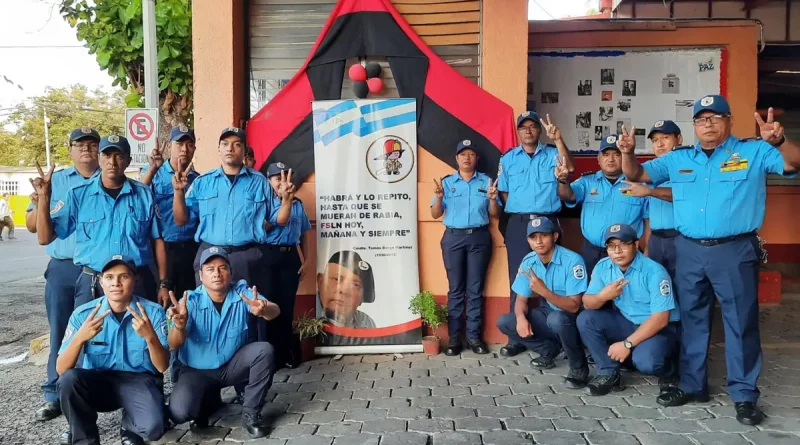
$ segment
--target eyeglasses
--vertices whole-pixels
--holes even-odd
[[[634,242],[621,242],[619,243],[612,243],[606,244],[606,249],[609,251],[613,252],[626,250],[630,248],[630,247],[634,245]]]
[[[535,126],[524,126],[516,128],[518,131],[523,132],[533,133],[533,131],[539,128]]]
[[[91,143],[89,144],[72,144],[72,148],[82,152],[94,152],[98,150],[99,146],[99,145],[95,143]]]
[[[715,124],[723,122],[727,118],[730,116],[726,115],[716,114],[711,116],[694,118],[692,123],[697,127],[704,126],[708,123]]]

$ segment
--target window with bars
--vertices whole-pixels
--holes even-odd
[[[0,195],[7,193],[11,195],[17,195],[19,192],[19,181],[0,181]]]

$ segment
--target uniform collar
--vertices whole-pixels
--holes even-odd
[[[472,181],[478,179],[479,174],[481,173],[476,170],[473,175],[470,179],[470,181],[464,181],[464,180],[460,175],[459,171],[456,171],[453,175],[455,181],[462,181],[467,183],[472,182]]]
[[[545,146],[544,144],[543,144],[539,141],[536,148],[534,152],[534,156],[543,150],[544,150]],[[513,150],[517,150],[518,151],[514,154],[523,154],[527,155],[521,143]]]
[[[226,176],[226,175],[223,170],[222,166],[221,166],[211,172],[216,175],[219,176]],[[249,169],[245,166],[243,165],[240,171],[236,176],[240,176],[245,174],[250,175]]]
[[[68,176],[76,175],[81,176],[76,167],[74,165],[67,168],[63,169],[64,174]],[[100,170],[99,166],[87,179],[91,179],[99,175]]]
[[[560,246],[556,245],[552,256],[549,264],[562,264],[562,255],[561,253],[562,249]],[[536,261],[540,264],[544,265],[539,255],[535,254]]]
[[[728,135],[730,136],[719,146],[715,147],[715,151],[723,148],[727,148],[735,144],[739,140],[732,135]],[[693,155],[695,156],[704,152],[699,141],[695,143],[694,148]]]
[[[607,183],[608,179],[605,176],[602,170],[600,170],[593,176],[599,181],[606,181]],[[622,181],[627,179],[624,174],[621,174],[614,183],[614,186],[618,184]]]
[[[167,173],[171,175],[175,173],[175,171],[170,162],[168,161],[170,160],[165,160],[164,165],[163,163],[161,169],[165,170]]]
[[[105,192],[102,185],[101,176],[95,172],[96,176],[91,177],[90,190],[90,194],[95,195],[100,194]],[[120,191],[120,195],[127,194],[131,193],[132,189],[130,184],[130,180],[126,178]]]
[[[636,256],[631,264],[628,269],[629,270],[634,269],[632,270],[642,271],[643,263],[644,260],[642,259],[643,255],[641,252],[637,252]],[[615,268],[621,272],[621,270],[618,265],[609,259],[609,261]]]
[[[98,315],[102,315],[105,312],[111,309],[108,301],[108,297],[105,295],[101,297],[100,305],[102,305],[98,311]],[[137,295],[133,295],[131,301],[129,305],[139,314],[139,309],[137,303],[141,302],[141,300]],[[122,320],[132,316],[126,310]]]
[[[199,298],[195,298],[194,301],[199,309],[205,309],[213,307],[214,303],[204,285],[200,285],[200,293]],[[234,303],[239,297],[235,291],[235,287],[233,283],[231,283],[224,302],[231,301],[229,302]]]

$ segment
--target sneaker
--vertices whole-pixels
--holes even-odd
[[[564,384],[567,388],[572,389],[580,389],[585,388],[589,381],[589,371],[588,366],[576,369],[570,368]]]
[[[588,391],[591,396],[601,396],[609,394],[612,391],[617,391],[621,390],[621,378],[618,373],[613,375],[599,375],[593,378],[588,384]]]
[[[534,369],[551,369],[556,367],[555,361],[555,357],[541,356],[531,359],[530,364]]]

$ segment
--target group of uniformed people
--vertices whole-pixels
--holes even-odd
[[[222,166],[200,175],[191,167],[196,145],[194,131],[183,125],[172,128],[168,142],[154,150],[138,181],[124,175],[132,159],[128,140],[118,135],[101,136],[92,128],[79,128],[70,133],[70,153],[75,166],[55,172],[53,168],[31,181],[34,189],[25,222],[52,258],[46,270],[45,302],[51,334],[47,381],[43,385],[46,404],[36,412],[36,420],[47,421],[64,413],[70,426],[61,443],[98,444],[97,412],[124,409],[121,436],[124,445],[159,439],[167,425],[191,420],[200,427],[220,404],[220,389],[233,385],[243,409],[243,425],[254,438],[266,435],[260,412],[274,370],[299,363],[299,345],[293,341],[291,324],[297,287],[303,274],[309,222],[291,182],[292,170],[282,163],[269,164],[266,176],[253,169],[254,158],[243,130],[232,126],[221,132],[218,148]],[[164,406],[162,373],[171,368],[174,386],[167,410]]]
[[[499,228],[505,239],[511,287],[510,312],[498,319],[498,327],[510,340],[499,352],[508,358],[529,349],[539,355],[530,362],[535,369],[552,369],[559,354],[565,354],[570,367],[564,384],[571,389],[587,388],[590,395],[604,395],[621,387],[620,367],[633,367],[643,374],[659,376],[660,392],[656,402],[665,407],[709,400],[707,365],[714,295],[720,304],[725,331],[728,389],[739,422],[752,426],[760,423],[764,415],[757,407],[761,354],[758,321],[758,273],[762,252],[757,231],[764,220],[767,174],[795,175],[800,168],[800,146],[786,138],[770,107],[766,120],[755,114],[761,138],[741,139],[732,136],[732,117],[729,104],[721,95],[707,95],[694,103],[693,127],[697,143],[684,147],[680,127],[670,120],[656,121],[648,135],[657,157],[641,165],[635,155],[635,128],[601,137],[598,158],[600,171],[587,173],[569,183],[575,165],[557,126],[530,110],[517,117],[519,144],[501,158],[496,181],[475,170],[478,152],[472,142],[464,139],[456,148],[457,172],[435,181],[431,212],[432,218],[444,217],[443,256],[449,282],[448,303],[449,342],[444,354],[457,355],[461,350],[465,314],[467,346],[477,353],[489,353],[482,339],[482,289],[492,249],[488,217],[500,215]],[[562,231],[557,216],[564,204],[569,207],[581,206],[580,224],[584,242],[580,255],[561,246]],[[555,144],[550,146],[539,141],[544,132]],[[595,363],[595,376],[590,378],[589,363]]]

